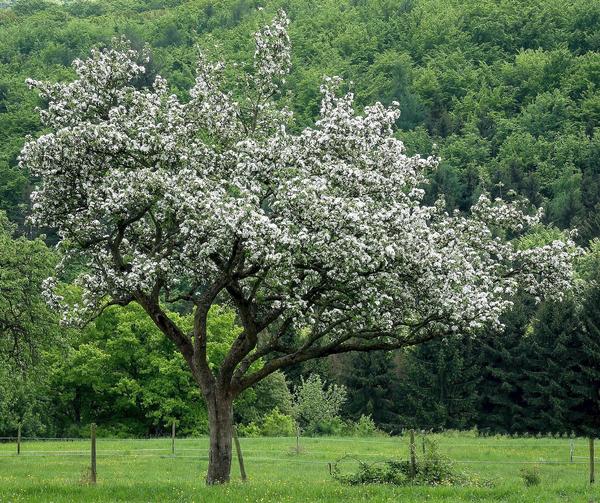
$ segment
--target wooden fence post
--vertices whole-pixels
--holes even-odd
[[[20,455],[21,451],[21,436],[22,428],[21,423],[18,424],[17,441],[17,455]]]
[[[412,428],[410,431],[410,468],[411,478],[415,479],[416,475],[416,451],[415,444],[414,431]]]
[[[595,481],[594,465],[595,461],[594,456],[594,438],[590,436],[589,441],[589,458],[590,480],[590,484],[593,484]]]
[[[240,471],[241,478],[244,483],[247,479],[241,448],[237,434],[237,430],[235,426],[233,428],[233,437],[236,449],[238,459],[239,463]]]
[[[296,454],[299,455],[300,453],[300,440],[299,442],[300,436],[300,429],[298,425],[296,425]]]
[[[426,450],[425,433],[423,433],[422,440],[422,454],[425,455]]]
[[[570,441],[570,462],[573,463],[574,455],[574,441],[572,438]]]
[[[175,443],[176,429],[176,425],[175,420],[173,420],[172,425],[172,454],[174,457],[175,453]]]
[[[91,462],[90,477],[90,481],[92,484],[96,484],[97,479],[96,456],[96,424],[92,422],[91,427]]]

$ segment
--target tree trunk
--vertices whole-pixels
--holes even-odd
[[[207,403],[210,435],[209,462],[206,480],[208,485],[222,484],[229,482],[230,476],[232,457],[233,413],[233,399],[225,393],[214,393],[211,397],[207,397]]]

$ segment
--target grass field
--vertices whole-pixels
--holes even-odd
[[[587,440],[576,439],[574,463],[569,463],[569,439],[534,438],[478,437],[470,434],[434,435],[442,452],[456,461],[457,468],[491,481],[493,487],[398,487],[375,485],[352,487],[341,485],[329,476],[328,464],[347,454],[371,461],[393,458],[407,458],[408,438],[301,438],[303,453],[294,454],[295,438],[241,438],[249,480],[245,485],[240,482],[238,466],[234,464],[233,483],[223,487],[204,487],[203,478],[206,467],[207,439],[177,439],[175,457],[171,455],[170,439],[140,440],[98,439],[98,485],[90,486],[82,482],[89,466],[89,441],[31,441],[22,443],[22,454],[17,457],[15,443],[0,443],[0,502],[106,502],[111,501],[144,502],[307,502],[497,502],[600,502],[600,487],[590,488],[588,481]],[[541,485],[527,488],[520,476],[521,468],[534,465],[539,465]],[[420,450],[420,437],[416,443]]]

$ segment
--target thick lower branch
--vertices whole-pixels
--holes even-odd
[[[190,340],[181,330],[169,317],[161,308],[158,304],[152,301],[146,296],[142,294],[138,294],[135,299],[143,308],[155,324],[161,331],[166,336],[174,342],[188,364],[197,382],[200,377],[198,373],[194,358],[194,349]]]
[[[415,337],[406,339],[372,341],[368,342],[363,341],[347,342],[352,337],[348,337],[344,342],[334,343],[320,347],[314,347],[303,350],[299,349],[298,351],[271,360],[260,369],[253,373],[244,377],[237,379],[234,386],[237,393],[252,386],[274,372],[283,368],[310,360],[324,357],[335,354],[340,354],[350,352],[366,352],[380,350],[395,350],[423,343],[442,336],[443,334],[429,332],[420,338]]]

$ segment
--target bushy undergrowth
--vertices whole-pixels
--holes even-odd
[[[295,423],[292,417],[282,413],[277,407],[265,416],[259,424],[252,422],[247,425],[240,425],[238,428],[238,435],[245,437],[282,437],[295,435],[296,431]]]
[[[417,458],[414,474],[409,460],[388,460],[381,462],[369,463],[349,457],[340,458],[332,467],[332,476],[338,481],[348,485],[377,484],[436,486],[440,485],[451,486],[490,486],[491,482],[480,479],[476,476],[457,470],[450,459],[440,454],[436,443],[431,440],[426,440],[425,454]],[[345,472],[343,467],[350,461],[355,461],[359,464],[355,472]]]
[[[319,436],[338,436],[363,437],[386,436],[386,433],[377,428],[371,416],[362,415],[357,422],[345,421],[338,417],[317,421],[301,430],[301,435],[310,437]],[[292,417],[283,413],[277,407],[259,421],[237,426],[239,437],[279,437],[292,436],[296,434],[296,423]]]
[[[539,471],[539,467],[536,465],[534,465],[529,467],[525,467],[520,470],[520,474],[523,481],[525,485],[529,487],[538,485],[541,483],[541,479]]]

